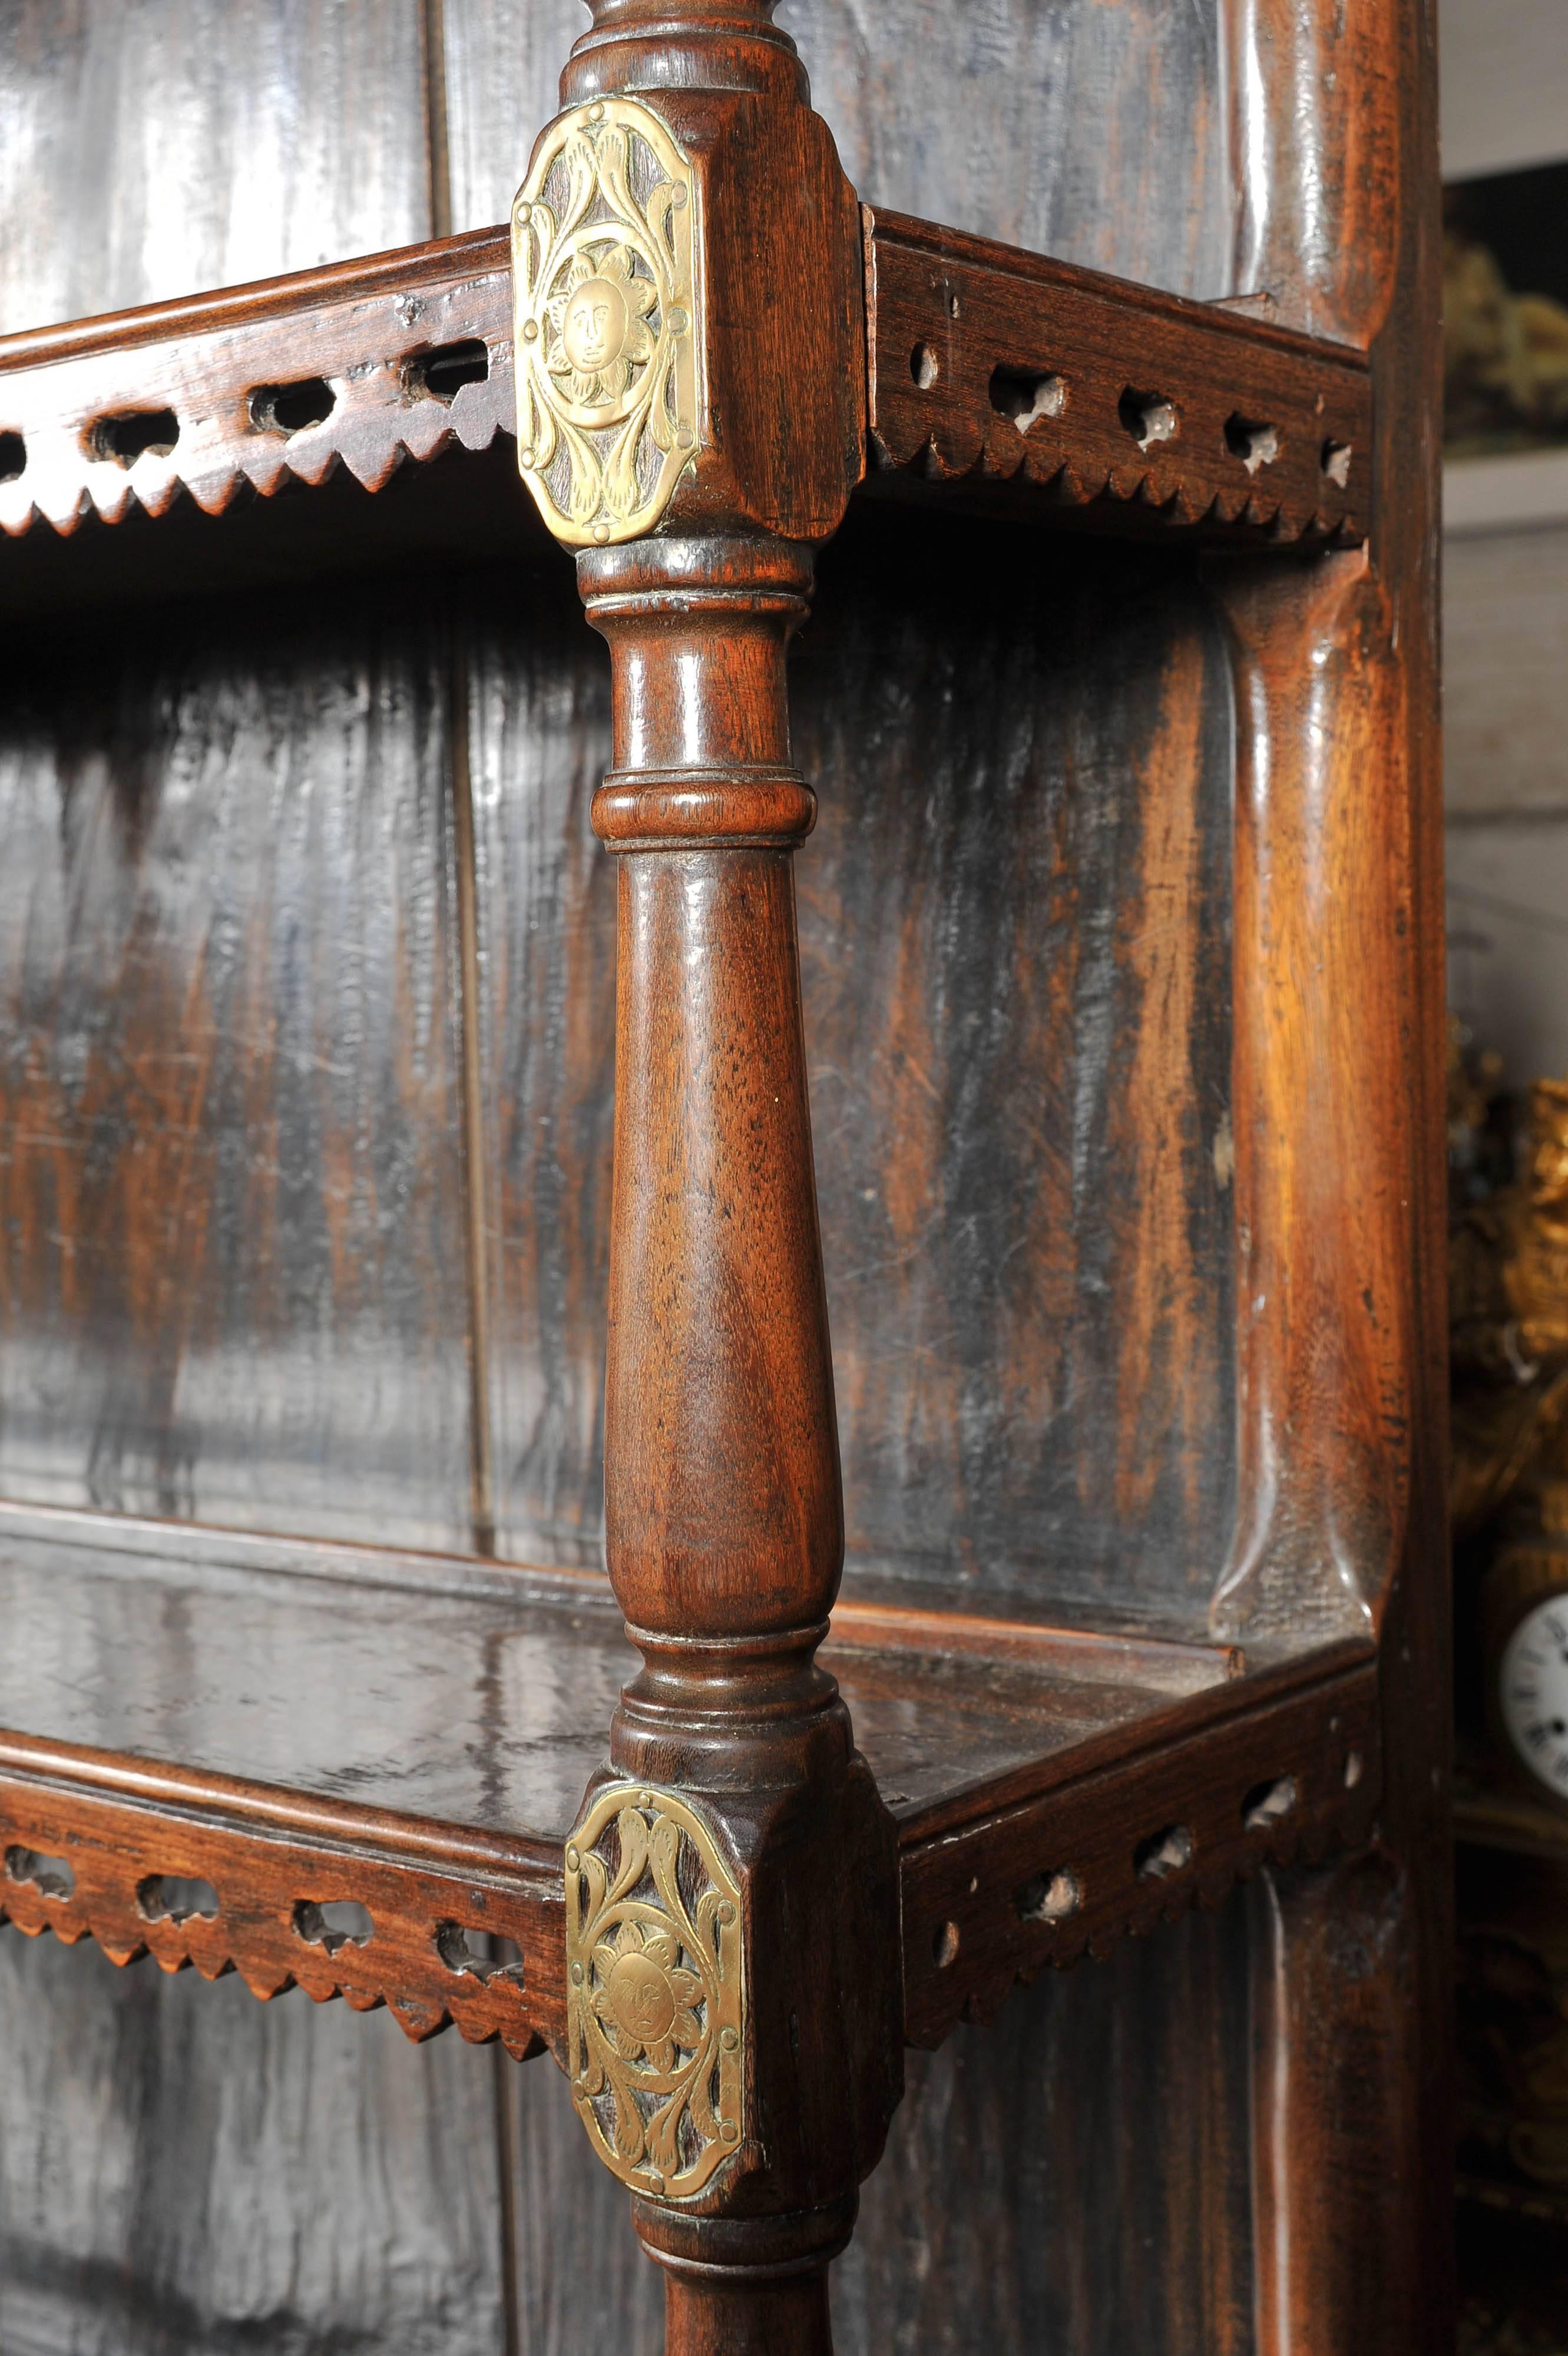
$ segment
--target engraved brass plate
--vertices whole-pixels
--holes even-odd
[[[695,1809],[676,1795],[631,1783],[602,1789],[565,1850],[569,2072],[575,2103],[599,2156],[623,2182],[644,2192],[675,2200],[700,2191],[743,2141],[745,1997],[741,1892],[711,1830]]]
[[[620,541],[648,533],[662,517],[680,477],[694,457],[701,429],[702,335],[697,175],[659,116],[638,102],[610,99],[579,106],[560,116],[543,136],[511,212],[519,466],[553,534],[573,546]]]

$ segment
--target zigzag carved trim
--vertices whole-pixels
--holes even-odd
[[[564,2048],[564,1905],[560,1855],[553,1843],[504,1837],[14,1735],[0,1736],[0,1915],[31,1936],[49,1929],[69,1944],[91,1935],[117,1965],[151,1954],[170,1972],[192,1965],[208,1979],[235,1969],[263,2001],[297,1985],[319,2002],[339,1995],[358,2010],[385,2005],[416,2042],[454,2025],[470,2043],[499,2039],[516,2058]],[[1285,1864],[1367,1839],[1381,1787],[1376,1665],[1366,1658],[1297,1684],[1250,1676],[1174,1703],[1168,1730],[1129,1757],[1063,1771],[1049,1787],[1015,1795],[997,1789],[985,1814],[965,1817],[957,1800],[909,1827],[901,1864],[907,2040],[934,2048],[962,2020],[990,2021],[1014,1987],[1223,1896],[1266,1863]],[[365,1909],[371,1926],[341,1924],[332,1912],[345,1902]],[[489,1940],[510,1941],[516,1960],[493,1956]],[[209,1913],[196,1894],[168,1884],[207,1884]]]
[[[113,1762],[88,1753],[74,1762],[9,1736],[5,1751],[36,1750],[41,1773],[0,1769],[0,1916],[30,1936],[49,1930],[68,1944],[91,1935],[117,1965],[151,1954],[168,1972],[192,1965],[208,1980],[235,1970],[262,2001],[297,1985],[319,2003],[339,1996],[358,2011],[387,2006],[410,2039],[420,2042],[451,2024],[470,2043],[499,2040],[522,2060],[563,2038],[564,1899],[560,1870],[519,1853],[521,1845],[349,1810],[254,1786],[176,1796],[173,1776],[150,1771],[145,1799],[115,1794]],[[59,1770],[76,1762],[101,1780],[100,1789],[61,1780]],[[346,1925],[338,1911],[347,1902],[369,1917]],[[425,1856],[446,1848],[451,1863],[435,1870]]]
[[[885,489],[962,482],[1006,509],[1066,511],[1080,521],[1199,526],[1208,536],[1343,545],[1364,538],[1370,490],[1371,391],[1361,356],[1248,318],[921,223],[865,213],[871,470]],[[237,290],[0,340],[0,531],[16,538],[42,521],[67,535],[89,514],[117,522],[134,507],[161,516],[183,489],[206,512],[220,515],[246,486],[267,497],[291,482],[317,486],[342,465],[369,490],[381,489],[405,460],[428,461],[456,443],[476,452],[515,425],[509,251],[503,232],[485,231]]]
[[[41,520],[67,535],[89,514],[116,523],[134,506],[161,516],[183,489],[208,514],[221,514],[246,486],[267,497],[292,481],[315,487],[342,465],[369,490],[380,490],[404,460],[428,461],[456,442],[478,451],[515,424],[509,248],[504,233],[486,231],[221,294],[0,340],[0,530],[16,538]]]

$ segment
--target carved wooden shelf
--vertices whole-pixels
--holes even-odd
[[[1370,486],[1370,385],[1364,354],[1303,337],[1221,305],[1206,305],[929,224],[865,208],[872,483],[877,489],[959,487],[997,512],[1035,512],[1104,529],[1197,528],[1212,537],[1348,544],[1364,539]]]
[[[745,2346],[829,2356],[828,2278],[903,2093],[903,2052],[993,2015],[1014,1987],[1265,1875],[1247,1931],[1251,2248],[1211,2269],[1217,2317],[1253,2281],[1259,2349],[1406,2345],[1449,2213],[1442,2115],[1443,1600],[1440,1426],[1441,896],[1430,542],[1434,177],[1418,31],[1395,9],[1330,38],[1326,6],[1263,30],[1242,109],[1248,181],[1224,241],[1331,342],[1281,327],[1264,294],[1207,305],[860,205],[772,0],[593,0],[507,228],[0,342],[0,611],[32,616],[396,562],[398,595],[420,594],[419,562],[536,567],[607,645],[611,766],[585,816],[617,864],[614,1119],[555,1159],[562,1188],[607,1187],[603,1416],[604,1577],[0,1505],[0,1912],[23,1930],[394,2013],[405,2029],[551,2053],[666,2283],[670,2356]],[[846,1095],[881,1055],[871,1119],[829,1146],[893,1222],[865,1278],[893,1290],[941,1232],[941,1269],[852,1355],[846,1515],[792,864],[818,814],[791,734],[786,655],[854,495],[876,556],[842,610],[874,609],[940,508],[1015,529],[944,528],[916,630],[813,681],[858,730],[824,753],[865,819],[868,885],[822,903],[837,940],[886,915],[890,1017],[838,1059]],[[489,1432],[490,1235],[511,1248],[512,1162],[490,1204],[494,1003],[529,1020],[542,968],[489,949],[515,917],[479,845],[457,697],[449,762],[453,1110],[450,1316],[470,1352],[475,1526],[515,1388]],[[898,840],[852,787],[883,674],[900,691],[933,665],[931,697],[897,709]],[[1096,599],[1013,604],[1041,526],[1146,543],[1066,560]],[[575,1009],[607,1108],[607,995]],[[963,795],[1007,820],[948,841],[941,807]],[[929,1354],[940,1391],[885,1386],[879,1365]],[[509,723],[485,790],[531,792]],[[987,1186],[1016,1214],[997,1252],[971,1200]],[[1015,679],[1031,680],[1026,727],[988,739]],[[959,1297],[983,1282],[998,1303],[971,1332]],[[538,866],[528,908],[572,916]],[[530,1094],[503,1120],[566,1129]],[[929,761],[938,687],[956,734]],[[1031,1601],[972,1606],[993,1576]]]
[[[466,557],[545,545],[536,514],[515,478],[510,258],[504,231],[485,230],[237,289],[0,339],[0,611],[180,589],[361,560],[393,547]],[[1244,316],[866,208],[864,214],[868,331],[867,489],[1112,531],[1176,530],[1240,543],[1347,543],[1364,537],[1369,481],[1370,393],[1364,356]],[[161,519],[163,533],[104,534],[83,525]],[[367,508],[354,488],[381,493],[402,477],[397,498]],[[282,492],[330,493],[319,514]],[[432,460],[459,457],[413,490]]]
[[[0,1611],[11,1637],[0,1656],[0,1913],[27,1933],[94,1938],[113,1959],[239,1974],[264,1999],[293,1986],[366,2009],[384,2003],[416,2040],[448,2026],[523,2057],[564,2041],[563,1847],[634,1659],[604,1579],[0,1506]],[[1223,1894],[1265,1861],[1313,1856],[1365,1833],[1380,1788],[1375,1671],[1369,1650],[1351,1643],[1286,1661],[1187,1639],[934,1614],[850,1588],[824,1653],[898,1830],[905,1933],[905,2029],[910,2042],[937,2045],[961,2019],[990,2019],[1014,1985]],[[370,1935],[352,1938],[333,1912],[346,1903],[369,1914]]]

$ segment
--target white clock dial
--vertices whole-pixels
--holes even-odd
[[[1520,1620],[1506,1644],[1501,1660],[1499,1696],[1503,1723],[1516,1753],[1539,1781],[1561,1798],[1568,1798],[1568,1595],[1547,1595]]]

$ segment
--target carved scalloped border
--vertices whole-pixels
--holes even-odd
[[[1342,546],[1364,540],[1370,492],[1371,390],[1367,373],[1335,348],[1284,336],[1250,335],[1232,314],[1007,252],[867,214],[865,235],[872,390],[870,450],[874,469],[933,481],[1001,487],[1026,481],[1049,507],[1079,511],[1103,499],[1183,527],[1210,526],[1289,544],[1305,539]],[[1142,373],[1177,412],[1175,437],[1141,445],[1131,440],[1115,404]],[[1063,406],[1021,423],[999,412],[991,401],[993,369],[1060,381]],[[1227,423],[1239,415],[1273,422],[1282,434],[1279,455],[1251,469],[1227,444]],[[1321,455],[1330,443],[1348,453],[1347,485],[1324,473]],[[929,381],[912,373],[918,355],[929,355]]]
[[[1380,1728],[1375,1665],[1177,1741],[1168,1751],[1127,1762],[907,1850],[903,1863],[907,2037],[916,2046],[935,2047],[961,2021],[988,2025],[1015,1987],[1030,1985],[1044,1970],[1105,1956],[1121,1938],[1144,1936],[1198,1906],[1212,1910],[1266,1864],[1317,1863],[1338,1847],[1359,1846],[1369,1837],[1380,1788]],[[1020,1915],[1017,1893],[1060,1872],[1077,1881],[1079,1901],[1053,1922]],[[1164,1830],[1179,1826],[1192,1838],[1191,1861],[1163,1875],[1139,1871],[1139,1858]],[[1249,1828],[1243,1804],[1262,1788],[1289,1780],[1296,1794],[1288,1811]]]
[[[539,2053],[558,2029],[564,1909],[558,1886],[477,1869],[448,1873],[284,1831],[265,1834],[203,1815],[151,1808],[6,1774],[0,1777],[0,1917],[31,1937],[49,1931],[69,1945],[91,1936],[118,1966],[151,1954],[169,1973],[191,1966],[210,1981],[235,1971],[263,2002],[299,1986],[317,2003],[339,1997],[360,2012],[385,2006],[415,2043],[452,2025],[471,2044],[499,2040],[520,2061]],[[150,1917],[137,1900],[142,1885],[158,1876],[209,1882],[219,1898],[218,1914]],[[365,1943],[322,1944],[301,1928],[296,1910],[346,1899],[368,1910],[374,1928]],[[447,1962],[439,1941],[458,1951],[448,1925],[467,1934],[468,1951],[482,1964],[479,1938],[487,1932],[515,1943],[521,1964],[478,1970]],[[16,1850],[68,1862],[75,1884],[70,1895],[55,1894],[11,1870]]]
[[[418,255],[392,281],[360,292],[349,277],[343,294],[280,309],[271,289],[262,316],[233,317],[236,297],[215,297],[170,335],[48,353],[6,366],[0,348],[0,432],[21,434],[27,453],[23,471],[0,484],[0,532],[17,538],[41,521],[69,536],[88,515],[118,523],[135,507],[157,518],[184,492],[208,514],[221,515],[246,486],[268,498],[291,482],[316,487],[342,466],[370,492],[381,490],[405,461],[429,462],[456,443],[478,452],[514,423],[510,274],[499,240],[495,266],[455,270],[456,256]],[[285,434],[252,417],[251,400],[257,389],[323,378],[335,392],[335,408],[320,424]],[[128,465],[98,454],[94,438],[105,419],[172,410],[179,436],[166,454],[150,450]],[[417,364],[429,351],[467,340],[485,344],[489,371],[484,381],[461,386],[448,402],[421,389]]]
[[[1232,494],[1218,488],[1195,492],[1187,475],[1170,468],[1083,468],[1047,443],[1033,447],[1021,440],[1016,461],[999,435],[976,427],[961,434],[933,426],[911,452],[879,429],[869,437],[878,472],[908,475],[942,485],[966,480],[998,488],[1024,480],[1050,505],[1066,511],[1083,510],[1101,500],[1147,509],[1161,521],[1175,526],[1262,533],[1283,547],[1302,541],[1339,547],[1359,545],[1367,534],[1358,516],[1315,504],[1305,507],[1283,495],[1273,501],[1260,500],[1255,490]]]

